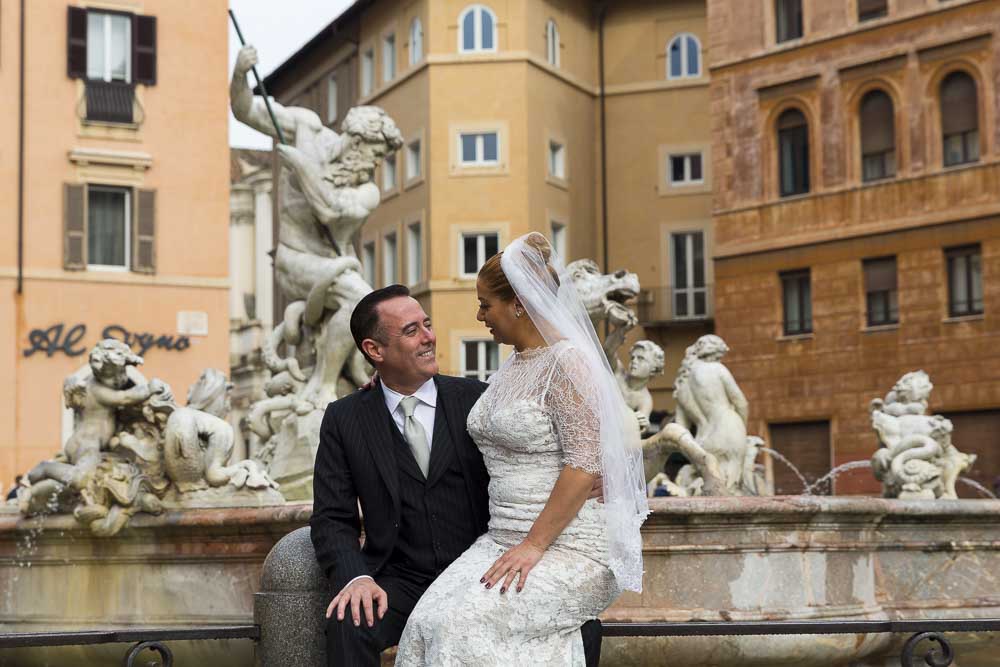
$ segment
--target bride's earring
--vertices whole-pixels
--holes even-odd
[[[515,312],[515,317],[520,318],[522,314],[523,311],[519,310],[521,309],[516,309]]]

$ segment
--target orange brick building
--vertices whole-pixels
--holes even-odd
[[[935,384],[929,410],[952,418],[957,448],[979,455],[971,476],[989,487],[1000,472],[1000,130],[996,114],[1000,82],[1000,2],[975,0],[772,0],[768,2],[708,1],[713,139],[716,329],[732,348],[726,360],[751,402],[751,431],[762,434],[813,478],[846,461],[870,458],[877,444],[869,422],[869,400],[884,395],[904,372],[923,368]],[[880,487],[868,471],[848,473],[837,483],[836,493],[877,493]],[[780,491],[798,492],[799,487],[777,462],[772,469]]]

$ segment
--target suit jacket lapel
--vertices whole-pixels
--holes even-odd
[[[364,428],[367,442],[365,444],[390,493],[397,512],[399,511],[399,492],[398,469],[393,449],[394,445],[390,422],[391,417],[385,405],[384,395],[380,384],[367,392],[362,402],[363,406],[362,414],[358,416]]]
[[[437,481],[446,469],[453,454],[453,443],[448,431],[450,420],[446,408],[449,402],[444,397],[439,387],[437,406],[435,411],[434,432],[432,436],[432,444],[427,483],[430,485]]]

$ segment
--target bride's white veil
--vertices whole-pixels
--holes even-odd
[[[534,232],[514,240],[503,252],[500,263],[504,274],[532,321],[549,345],[565,339],[580,352],[587,376],[569,379],[578,382],[586,382],[596,387],[600,435],[603,485],[609,544],[609,565],[622,589],[641,592],[643,567],[640,527],[649,512],[647,500],[638,425],[633,413],[625,404],[611,368],[586,309],[561,259],[554,253],[543,235]]]

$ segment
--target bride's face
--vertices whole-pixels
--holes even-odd
[[[496,343],[514,345],[521,319],[516,317],[516,300],[504,301],[498,298],[483,285],[483,280],[478,280],[477,285],[477,293],[479,304],[477,319],[485,325]]]

